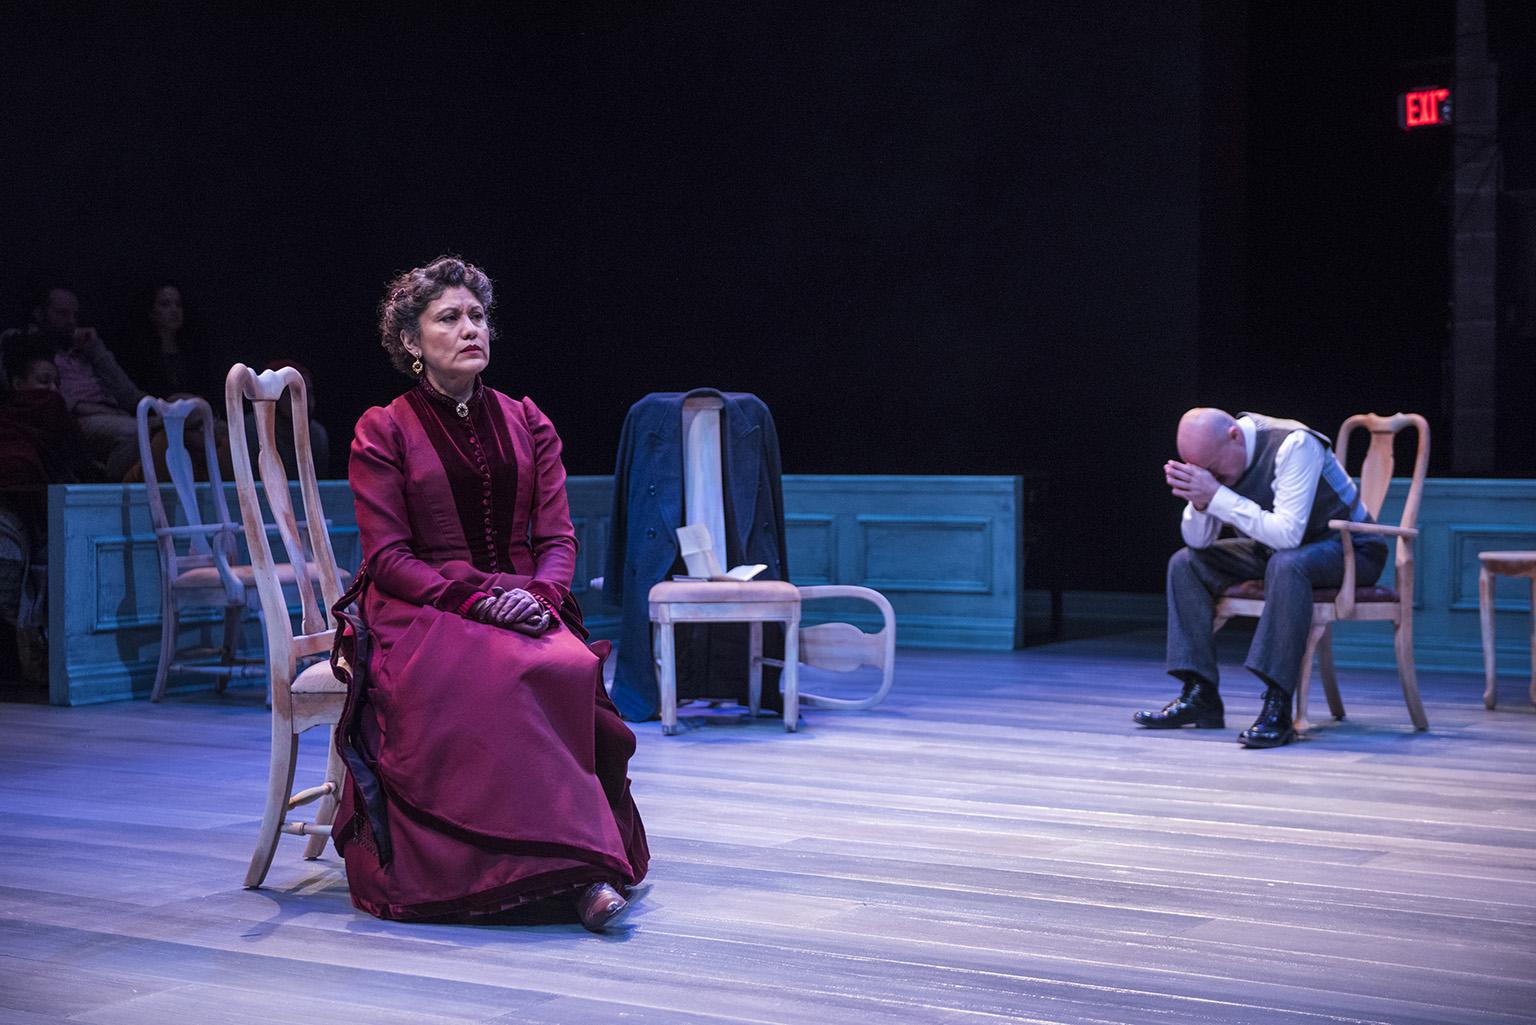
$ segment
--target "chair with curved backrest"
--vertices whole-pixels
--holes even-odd
[[[663,733],[677,733],[674,625],[685,622],[749,622],[749,712],[759,712],[763,664],[781,667],[785,729],[797,730],[799,704],[830,709],[868,709],[886,698],[893,682],[895,654],[895,616],[889,601],[874,589],[852,585],[795,586],[784,581],[723,580],[724,483],[720,441],[720,399],[703,395],[684,402],[684,526],[678,530],[679,546],[691,575],[710,578],[685,581],[661,581],[649,592],[649,610],[653,629]],[[857,700],[799,693],[799,665],[840,672],[871,666],[882,670],[881,684],[872,695]],[[806,600],[853,599],[874,604],[882,617],[882,630],[871,635],[846,622],[801,626],[802,605]],[[762,623],[782,622],[786,629],[784,659],[763,656]]]
[[[894,610],[883,594],[869,587],[833,584],[798,586],[802,602],[827,599],[858,599],[874,605],[882,618],[882,629],[870,634],[849,623],[833,622],[801,627],[799,634],[799,659],[802,664],[835,672],[850,672],[865,666],[881,670],[881,683],[871,695],[855,699],[834,697],[809,693],[801,694],[801,700],[809,707],[849,710],[867,709],[879,704],[889,694],[894,678],[896,635]]]
[[[1336,441],[1337,457],[1344,466],[1352,433],[1363,428],[1371,435],[1359,482],[1360,497],[1373,519],[1378,517],[1393,475],[1395,441],[1400,431],[1412,426],[1416,431],[1417,448],[1409,490],[1397,525],[1331,520],[1329,526],[1346,534],[1373,533],[1396,537],[1394,587],[1357,587],[1353,545],[1344,544],[1344,575],[1340,588],[1314,590],[1312,620],[1295,696],[1295,725],[1298,731],[1307,729],[1308,692],[1314,651],[1318,657],[1320,672],[1331,713],[1338,720],[1346,715],[1338,689],[1331,644],[1331,624],[1342,621],[1380,621],[1393,623],[1395,657],[1405,702],[1416,730],[1427,730],[1427,721],[1418,689],[1412,642],[1414,571],[1413,544],[1419,533],[1415,526],[1427,469],[1430,440],[1428,423],[1418,414],[1398,413],[1389,417],[1361,413],[1344,420]],[[1234,616],[1260,616],[1264,609],[1263,580],[1241,582],[1227,589],[1216,605],[1213,629],[1218,629]]]
[[[257,888],[267,874],[280,834],[308,836],[305,858],[319,857],[328,836],[345,771],[332,736],[346,700],[346,686],[336,678],[327,659],[318,661],[299,671],[300,660],[330,652],[336,628],[329,611],[341,597],[342,582],[327,529],[313,464],[305,387],[299,372],[291,367],[257,374],[244,364],[235,364],[226,378],[226,401],[236,485],[265,625],[271,680],[271,754],[266,805],[257,842],[244,885]],[[327,726],[328,757],[325,781],[294,795],[293,784],[299,735],[316,726]],[[301,605],[301,632],[295,635],[280,576],[262,521],[261,499],[264,495],[291,565],[303,571],[293,574]],[[291,403],[295,453],[304,520],[301,524],[294,511],[288,470],[284,467],[276,441],[276,408],[286,388]],[[252,405],[257,432],[260,491],[253,475],[245,431],[245,401]],[[318,799],[314,823],[286,820],[289,810]],[[312,581],[319,579],[319,596]]]
[[[251,567],[237,563],[236,538],[242,528],[229,515],[215,447],[213,417],[208,403],[199,397],[170,401],[146,395],[136,409],[140,458],[151,520],[157,542],[161,576],[162,634],[158,666],[150,700],[161,701],[171,673],[213,674],[220,692],[231,675],[261,674],[265,670],[235,656],[244,613],[257,607]],[[195,607],[223,609],[222,647],[213,652],[203,649],[178,650],[179,621],[182,610]],[[200,433],[214,519],[205,523],[196,488],[196,475],[186,443],[188,427]],[[173,524],[164,503],[152,433],[154,418],[162,425],[166,441],[163,459],[177,498],[179,522]]]

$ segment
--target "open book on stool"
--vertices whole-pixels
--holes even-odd
[[[703,525],[688,525],[676,529],[680,550],[688,571],[688,575],[676,575],[672,579],[676,581],[732,581],[743,582],[751,580],[766,569],[766,564],[741,565],[722,571],[708,528]]]

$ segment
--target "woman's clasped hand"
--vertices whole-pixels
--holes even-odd
[[[503,590],[498,588],[495,592],[477,602],[470,610],[470,616],[480,622],[509,629],[530,636],[537,636],[545,632],[554,622],[553,616],[537,598],[527,591],[520,588],[514,588]]]

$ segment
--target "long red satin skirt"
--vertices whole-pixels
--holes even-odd
[[[536,639],[449,613],[377,597],[368,616],[376,641],[370,701],[363,714],[363,740],[378,768],[394,855],[383,866],[366,844],[353,842],[341,845],[354,905],[380,918],[462,920],[501,913],[599,881],[631,886],[643,879],[650,859],[643,825],[630,793],[626,768],[636,743],[603,689],[600,657],[562,624]],[[345,822],[354,812],[352,788],[346,787],[336,821]]]

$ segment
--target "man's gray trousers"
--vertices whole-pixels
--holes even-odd
[[[1275,551],[1249,538],[1222,539],[1203,549],[1182,548],[1169,560],[1167,576],[1168,625],[1167,640],[1167,672],[1184,681],[1197,677],[1214,686],[1220,681],[1212,626],[1215,601],[1228,586],[1245,580],[1264,579],[1265,606],[1244,665],[1264,681],[1291,692],[1299,681],[1312,614],[1313,589],[1339,587],[1343,573],[1343,544],[1336,533],[1300,547]],[[1380,577],[1387,557],[1387,543],[1379,536],[1355,535],[1357,586],[1371,586]]]

